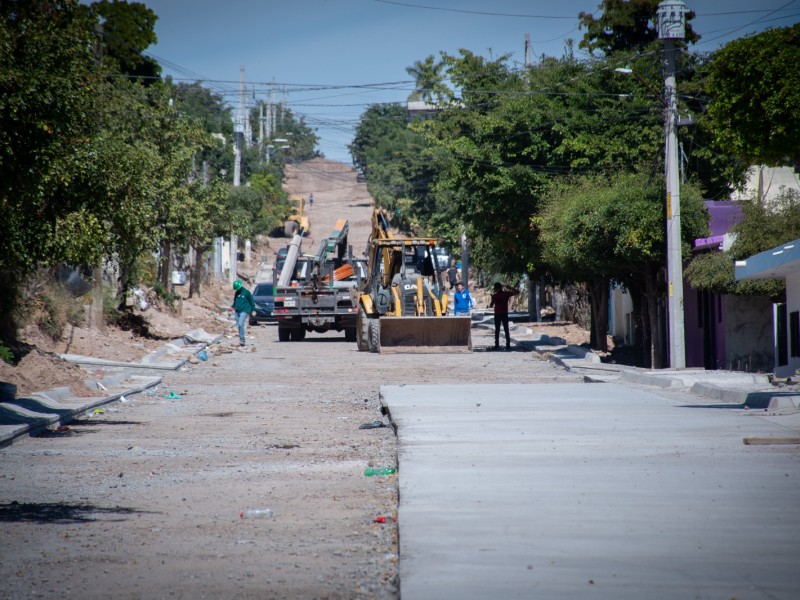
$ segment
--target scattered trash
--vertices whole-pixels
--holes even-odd
[[[178,394],[175,394],[177,393],[171,391],[171,392],[164,396],[165,399],[179,399],[182,397]]]
[[[368,477],[373,476],[379,476],[395,474],[398,470],[394,467],[380,468],[369,467],[364,470],[364,475]]]
[[[208,360],[208,356],[206,351],[205,350],[201,350],[201,351],[197,353],[197,357],[202,361],[206,361]]]
[[[368,423],[365,423],[359,426],[359,429],[370,429],[386,427],[388,426],[380,420],[376,420]]]
[[[121,395],[119,398],[119,401],[124,403],[128,401],[127,400],[124,396],[125,395]]]
[[[95,414],[103,414],[104,412],[104,410],[99,408],[97,408],[92,411],[94,415]]]
[[[266,519],[272,517],[273,513],[272,509],[268,508],[248,508],[240,512],[240,519]]]
[[[107,389],[101,382],[97,381],[96,384],[99,389],[105,391],[107,391]]]
[[[374,522],[379,523],[386,523],[387,521],[386,517],[380,515],[375,518]]]

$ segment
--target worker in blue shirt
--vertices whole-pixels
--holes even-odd
[[[455,316],[468,316],[470,313],[470,309],[474,307],[474,302],[470,295],[469,291],[464,286],[463,282],[457,282],[456,291],[454,294],[454,312]]]

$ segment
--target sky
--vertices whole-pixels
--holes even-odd
[[[600,0],[288,0],[139,0],[159,16],[154,28],[159,42],[145,51],[161,63],[164,73],[179,81],[200,81],[234,107],[238,105],[242,69],[248,99],[283,101],[321,137],[317,148],[329,159],[351,164],[348,147],[361,114],[370,104],[406,101],[414,86],[405,68],[441,52],[457,55],[461,47],[488,58],[511,54],[510,66],[523,66],[526,33],[530,34],[533,62],[543,55],[561,57],[570,38],[578,58],[586,55],[576,47],[584,32],[578,28],[578,14],[582,11],[599,15]],[[686,6],[697,14],[692,27],[703,37],[692,49],[702,52],[716,50],[729,40],[774,27],[781,27],[800,22],[800,0],[685,0]]]

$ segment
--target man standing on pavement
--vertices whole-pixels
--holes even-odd
[[[500,324],[502,323],[504,329],[506,344],[506,349],[510,348],[508,305],[510,298],[519,294],[519,290],[514,289],[503,286],[499,281],[494,284],[494,291],[491,295],[491,299],[489,307],[494,307],[495,342],[494,349],[499,350],[499,342]]]
[[[454,295],[454,316],[469,316],[471,307],[474,307],[474,302],[470,295],[468,290],[466,290],[462,282],[457,282],[457,290]]]
[[[240,346],[245,346],[245,326],[248,318],[251,314],[255,317],[255,305],[253,297],[250,291],[238,279],[233,282],[233,288],[235,292],[232,307],[235,312],[235,317],[238,328]]]

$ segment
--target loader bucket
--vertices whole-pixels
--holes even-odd
[[[376,350],[381,353],[459,353],[472,351],[471,336],[471,318],[467,316],[427,316],[409,317],[382,317],[378,319],[379,333],[379,344]]]

